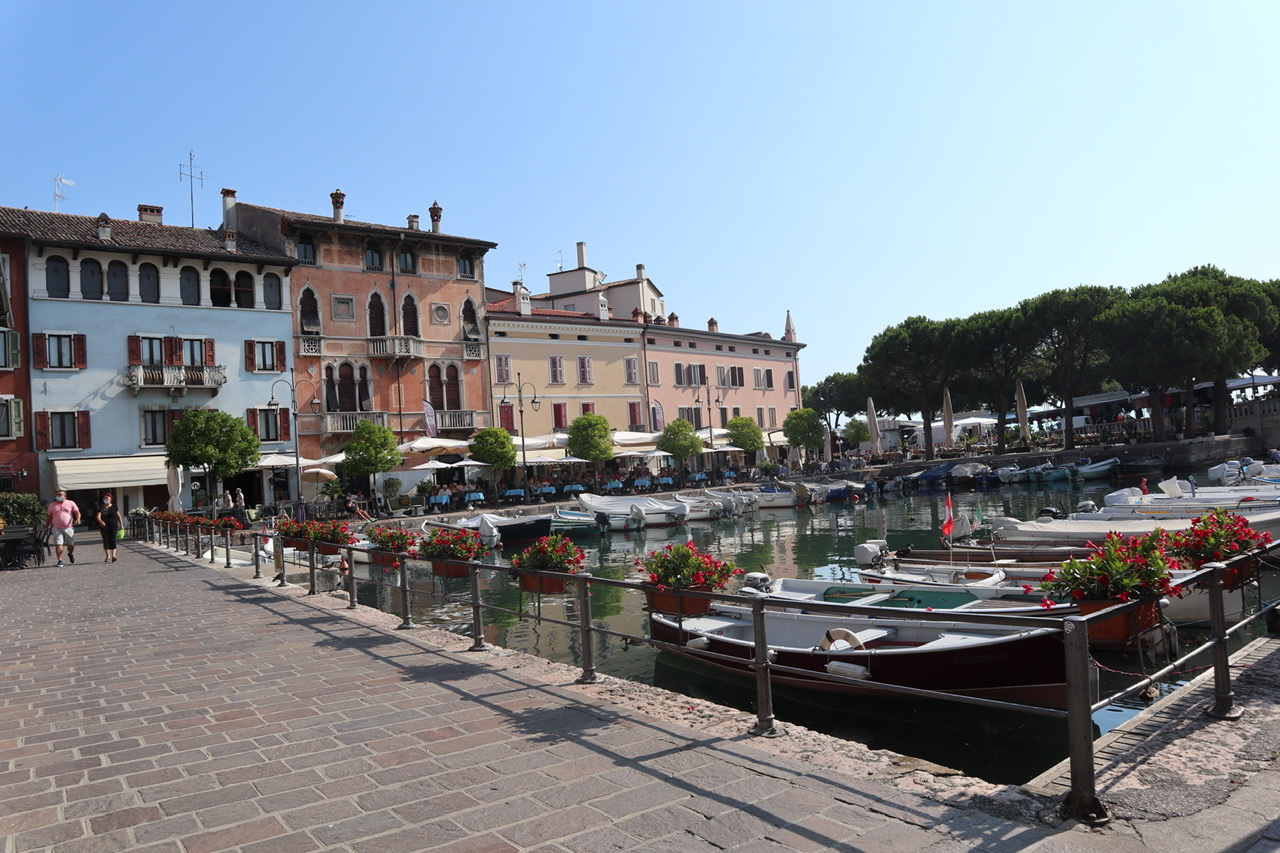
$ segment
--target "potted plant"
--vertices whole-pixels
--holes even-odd
[[[401,558],[412,558],[418,555],[419,534],[413,530],[389,526],[372,526],[365,529],[364,535],[376,548],[370,555],[373,564],[383,566],[397,566]]]
[[[420,558],[432,561],[434,574],[444,577],[466,577],[468,573],[467,567],[458,561],[470,561],[490,553],[477,531],[468,529],[438,527],[423,535],[417,551]]]
[[[547,571],[569,574],[577,574],[585,562],[586,556],[584,551],[563,534],[554,534],[539,539],[511,560],[513,566],[518,570]],[[539,593],[557,593],[565,591],[567,583],[565,579],[526,574],[522,571],[519,576],[521,590]]]
[[[1210,562],[1226,562],[1271,544],[1271,534],[1254,530],[1246,518],[1225,509],[1213,509],[1205,515],[1195,518],[1190,528],[1174,534],[1171,538],[1171,553],[1189,562],[1196,569]],[[1230,590],[1256,578],[1258,563],[1257,557],[1237,563],[1224,571],[1222,577],[1224,586]]]
[[[301,550],[310,548],[309,539],[306,534],[304,523],[288,518],[282,518],[277,523],[276,528],[282,539],[282,547]]]
[[[1113,532],[1108,534],[1101,544],[1091,544],[1089,557],[1081,560],[1073,559],[1065,561],[1061,568],[1044,575],[1041,588],[1047,595],[1073,599],[1084,615],[1136,599],[1142,602],[1137,609],[1123,614],[1124,618],[1115,618],[1089,624],[1089,638],[1099,644],[1128,645],[1138,633],[1159,624],[1159,597],[1167,595],[1182,597],[1183,589],[1172,583],[1173,556],[1170,552],[1171,538],[1163,529],[1157,529],[1148,534],[1132,537]],[[1045,606],[1051,609],[1053,601],[1046,597]]]
[[[346,522],[340,520],[299,522],[292,519],[282,519],[276,527],[284,540],[284,546],[302,550],[314,544],[317,553],[335,555],[339,553],[340,546],[352,544],[356,541]]]
[[[649,577],[644,585],[650,608],[663,612],[693,615],[709,612],[712,601],[708,599],[680,596],[677,591],[685,589],[708,591],[725,588],[731,578],[743,572],[731,562],[719,560],[709,553],[701,552],[692,541],[681,544],[670,543],[663,549],[651,552],[636,562]]]

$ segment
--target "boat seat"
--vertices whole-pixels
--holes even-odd
[[[961,632],[941,632],[937,639],[924,644],[929,649],[966,645],[975,641],[992,639],[997,635]]]
[[[898,629],[890,627],[886,628],[871,628],[860,630],[855,632],[864,647],[869,647],[874,643],[895,637]]]
[[[824,590],[821,597],[822,601],[828,603],[849,603],[874,595],[883,595],[885,590],[852,589],[844,587],[833,586]]]

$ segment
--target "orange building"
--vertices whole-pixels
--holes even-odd
[[[40,492],[39,461],[30,431],[26,429],[24,411],[31,411],[31,386],[29,372],[28,325],[27,240],[20,237],[0,236],[0,335],[4,336],[0,344],[0,492]]]

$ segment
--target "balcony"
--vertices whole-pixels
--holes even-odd
[[[353,432],[357,424],[362,421],[372,421],[381,426],[388,426],[388,412],[331,412],[323,415],[323,429],[326,434],[333,433],[348,433]]]
[[[370,357],[401,358],[425,358],[425,340],[414,336],[382,336],[368,338],[368,349]]]
[[[172,396],[182,396],[191,388],[212,390],[215,396],[227,380],[226,366],[146,365],[131,365],[126,368],[125,381],[136,397],[139,390],[146,388],[167,389]]]
[[[436,410],[437,428],[441,430],[471,430],[475,428],[476,422],[476,412],[472,410]]]

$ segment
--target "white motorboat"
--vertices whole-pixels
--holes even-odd
[[[583,510],[598,518],[603,517],[610,519],[612,529],[612,519],[616,516],[630,516],[636,523],[631,527],[644,526],[666,526],[680,524],[687,520],[690,510],[689,505],[676,501],[668,501],[646,496],[603,496],[580,492],[576,497]]]

